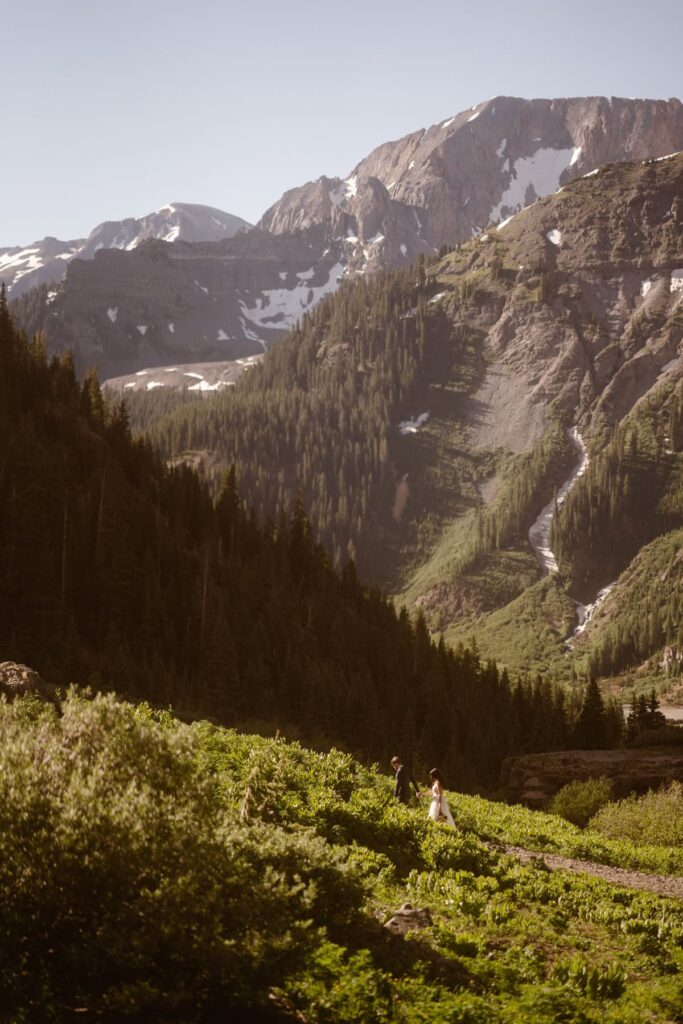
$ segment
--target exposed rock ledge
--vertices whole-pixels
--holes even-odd
[[[40,699],[47,702],[53,702],[56,698],[56,687],[44,681],[37,672],[27,666],[9,661],[0,663],[0,693],[11,699],[17,696],[32,693]]]
[[[501,784],[510,800],[536,807],[542,806],[560,789],[569,782],[605,776],[613,780],[616,793],[622,795],[632,791],[644,792],[675,780],[683,782],[683,747],[658,747],[623,750],[564,751],[506,758],[501,767]]]

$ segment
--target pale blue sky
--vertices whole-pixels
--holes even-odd
[[[0,245],[24,244],[48,234],[63,238],[84,236],[100,221],[144,214],[171,201],[204,202],[255,221],[283,191],[324,174],[344,174],[375,145],[438,121],[497,94],[537,97],[599,94],[664,98],[683,95],[680,0],[567,0],[561,4],[542,0],[451,0],[339,0],[87,0],[6,0],[0,6],[0,78],[3,148],[0,158]]]

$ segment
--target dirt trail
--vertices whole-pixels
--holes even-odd
[[[589,874],[616,885],[651,892],[664,897],[683,900],[683,877],[651,874],[547,853],[543,853],[509,845],[489,843],[490,848],[513,856],[526,864],[535,859],[542,861],[550,868]]]

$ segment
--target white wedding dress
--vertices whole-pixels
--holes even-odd
[[[432,788],[432,799],[428,814],[429,818],[435,821],[438,819],[439,814],[445,816],[446,821],[442,823],[455,828],[455,823],[449,808],[447,797],[443,790],[439,796],[439,783],[435,782]]]

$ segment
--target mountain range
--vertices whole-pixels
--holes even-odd
[[[140,218],[129,218],[119,221],[107,221],[94,228],[87,238],[67,241],[48,236],[25,247],[19,246],[0,248],[0,281],[6,285],[10,297],[16,298],[32,288],[43,283],[56,284],[63,279],[68,264],[75,259],[92,259],[100,249],[134,250],[143,240],[158,239],[168,242],[179,240],[192,242],[223,239],[250,228],[250,224],[241,218],[217,209],[199,204],[172,203]]]
[[[63,284],[33,295],[16,313],[29,330],[44,329],[53,350],[74,349],[78,366],[97,365],[103,378],[166,363],[235,359],[256,354],[278,339],[324,296],[336,290],[343,279],[376,270],[410,265],[419,254],[431,254],[442,245],[462,242],[564,184],[608,162],[661,156],[683,149],[683,107],[679,100],[635,100],[608,98],[537,100],[497,97],[430,127],[378,147],[343,179],[323,177],[286,193],[250,231],[233,233],[243,223],[232,217],[222,239],[205,231],[208,222],[229,216],[210,211],[202,221],[203,238],[166,218],[147,229],[132,221],[124,234],[120,225],[102,225],[83,249],[85,262],[71,243],[14,284],[15,292],[37,282],[37,272],[45,283],[55,266]],[[41,255],[25,250],[4,255],[8,266],[27,268]]]
[[[683,502],[683,154],[605,166],[566,185],[466,243],[417,262],[409,271],[386,271],[349,280],[226,394],[173,408],[159,389],[130,401],[133,418],[174,458],[191,450],[211,474],[235,463],[245,497],[263,518],[276,517],[299,492],[319,534],[339,565],[351,554],[364,577],[377,579],[451,642],[475,635],[483,651],[517,670],[538,671],[569,679],[576,670],[643,681],[677,679],[683,657],[681,614]]]
[[[31,291],[14,304],[28,331],[45,326],[51,348],[73,347],[78,367],[97,363],[103,374],[124,373],[130,413],[171,458],[203,463],[209,478],[236,464],[244,497],[262,518],[277,518],[300,492],[317,532],[339,566],[351,555],[364,576],[377,580],[451,642],[476,635],[482,650],[511,667],[570,679],[577,671],[623,682],[676,680],[683,658],[680,595],[683,507],[681,342],[683,335],[683,156],[683,109],[679,101],[587,99],[522,101],[500,97],[374,151],[344,179],[323,178],[288,193],[250,230],[216,242],[145,240],[133,249],[101,249],[92,260],[73,260],[61,285]],[[208,359],[235,363],[211,376],[201,364]],[[191,399],[221,388],[225,392],[198,404]],[[149,378],[142,370],[153,366],[167,368]],[[183,384],[196,394],[172,397]]]

